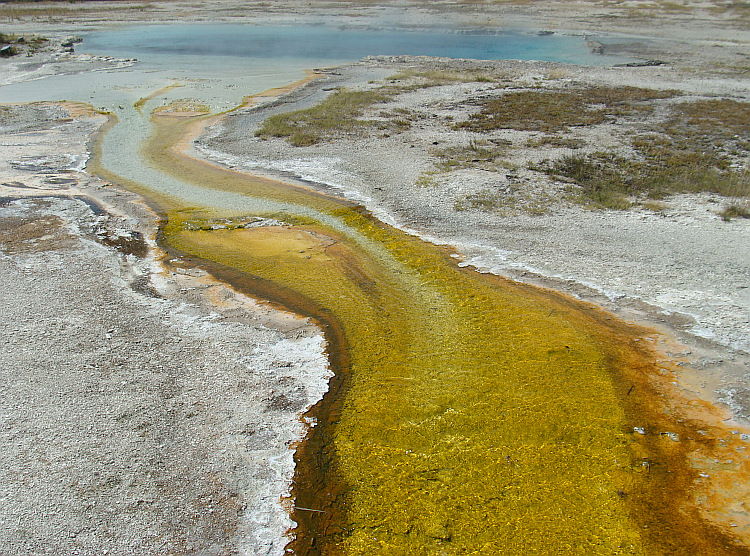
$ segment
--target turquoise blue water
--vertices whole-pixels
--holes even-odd
[[[591,65],[610,65],[624,59],[590,54],[582,36],[550,35],[516,32],[471,32],[446,29],[426,30],[389,30],[355,29],[330,26],[264,26],[201,23],[197,24],[151,25],[117,27],[84,35],[84,42],[76,47],[76,52],[125,58],[136,58],[138,63],[127,69],[48,77],[40,80],[0,86],[0,102],[76,100],[91,103],[96,107],[117,113],[126,106],[162,87],[179,81],[180,89],[164,94],[160,99],[165,103],[175,98],[198,98],[211,105],[213,110],[225,110],[234,106],[245,96],[294,81],[302,76],[305,69],[334,66],[355,61],[370,55],[425,55],[457,58],[541,60]]]
[[[603,65],[621,60],[589,53],[584,37],[555,34],[547,35],[516,32],[475,32],[445,29],[417,30],[398,29],[394,30],[356,29],[327,26],[261,26],[230,24],[186,24],[125,27],[117,30],[88,34],[82,46],[83,51],[120,57],[136,57],[154,63],[178,55],[186,58],[186,62],[200,64],[202,59],[213,56],[264,59],[287,59],[319,61],[350,62],[371,55],[417,55],[494,60],[504,59],[537,60],[583,64]]]

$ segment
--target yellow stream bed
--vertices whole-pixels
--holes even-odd
[[[654,354],[643,338],[647,331],[622,322],[596,308],[558,294],[460,268],[449,251],[387,226],[353,204],[302,188],[226,170],[192,159],[172,147],[190,130],[191,120],[156,116],[156,132],[144,150],[151,165],[188,183],[310,207],[342,223],[338,230],[312,218],[266,213],[284,223],[252,228],[205,230],[214,219],[248,216],[206,207],[184,207],[172,200],[152,196],[167,216],[162,233],[165,248],[196,257],[258,285],[256,293],[318,318],[327,330],[332,364],[342,386],[317,416],[319,439],[314,450],[299,448],[294,517],[300,524],[291,547],[298,554],[478,554],[497,555],[728,554],[741,553],[687,503],[695,473],[685,455],[696,445],[632,432],[641,423],[689,434],[657,408],[649,377],[660,372]],[[318,448],[330,455],[321,460]]]

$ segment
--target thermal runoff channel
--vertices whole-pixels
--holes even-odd
[[[661,413],[648,381],[661,370],[649,348],[637,341],[646,331],[618,321],[594,307],[563,296],[458,267],[448,251],[387,225],[357,204],[307,188],[232,171],[191,158],[182,151],[210,115],[188,113],[181,118],[156,110],[182,87],[204,97],[223,83],[214,69],[212,87],[178,80],[119,110],[120,120],[102,140],[92,169],[142,194],[163,212],[162,244],[171,253],[191,259],[244,291],[313,318],[326,330],[330,363],[336,374],[329,393],[312,412],[317,424],[298,451],[293,516],[299,525],[290,548],[299,554],[501,554],[659,554],[691,550],[726,554],[722,537],[684,507],[693,474],[684,447],[634,434],[634,424],[646,421],[687,436],[686,426]],[[339,59],[342,41],[359,41],[352,55],[399,43],[394,37],[341,34],[324,41],[317,28],[303,32],[258,30],[259,36],[233,54],[202,35],[222,28],[198,25],[189,29],[201,45],[215,45],[202,61],[260,56],[269,69],[285,56],[299,66],[302,53],[280,36],[331,49],[313,53],[316,60]],[[127,33],[165,33],[163,42],[135,41],[144,56],[158,66],[173,57],[201,57],[175,28],[116,31],[89,38],[105,52],[127,51]],[[481,58],[489,38],[451,34],[456,53]],[[252,218],[258,226],[212,226],[216,221],[242,223]],[[523,41],[546,41],[549,37],[524,37]],[[518,54],[535,51],[526,42]],[[223,28],[229,37],[239,29]]]

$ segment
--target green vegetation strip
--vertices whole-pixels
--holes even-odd
[[[384,132],[402,130],[409,127],[408,111],[396,111],[392,113],[382,113],[380,119],[360,119],[364,111],[379,103],[384,103],[401,93],[427,87],[432,87],[457,82],[492,81],[494,77],[486,72],[468,70],[463,72],[451,71],[431,71],[423,72],[407,71],[396,74],[388,79],[388,84],[379,86],[369,90],[353,90],[341,89],[332,93],[320,103],[310,108],[274,115],[266,119],[256,133],[260,138],[284,137],[294,146],[309,146],[328,139],[366,132],[374,129]]]
[[[352,91],[340,90],[327,97],[324,101],[312,108],[275,115],[268,118],[257,132],[256,137],[282,137],[289,138],[290,143],[296,146],[305,146],[317,143],[326,135],[351,133],[365,127],[373,126],[372,122],[358,119],[364,109],[375,103],[386,101],[390,97],[382,91]]]

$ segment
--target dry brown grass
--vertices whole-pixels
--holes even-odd
[[[0,18],[8,21],[41,18],[72,18],[86,14],[100,14],[104,16],[113,11],[142,11],[152,8],[151,3],[143,3],[135,4],[128,2],[124,2],[119,5],[114,2],[107,2],[105,6],[96,1],[88,2],[61,1],[55,2],[28,2],[0,1]]]
[[[480,132],[485,132],[500,129],[511,129],[527,131],[559,132],[573,126],[585,126],[603,123],[608,116],[620,116],[651,109],[646,101],[657,99],[671,98],[679,93],[668,89],[664,91],[634,87],[594,87],[563,91],[557,90],[533,90],[507,93],[498,98],[483,102],[480,111],[470,117],[468,121],[459,123],[455,127]]]
[[[746,219],[750,218],[750,205],[747,201],[743,203],[733,203],[723,209],[719,214],[723,220],[728,222],[735,218],[742,218]]]
[[[729,198],[750,198],[750,171],[747,167],[747,158],[750,153],[750,143],[747,138],[747,131],[750,127],[750,103],[729,99],[710,99],[676,104],[665,121],[651,125],[653,132],[634,136],[630,143],[636,155],[626,158],[604,153],[580,153],[568,155],[538,167],[551,175],[573,182],[579,186],[579,192],[586,203],[608,208],[627,208],[632,198],[660,199],[675,193],[713,192]]]

